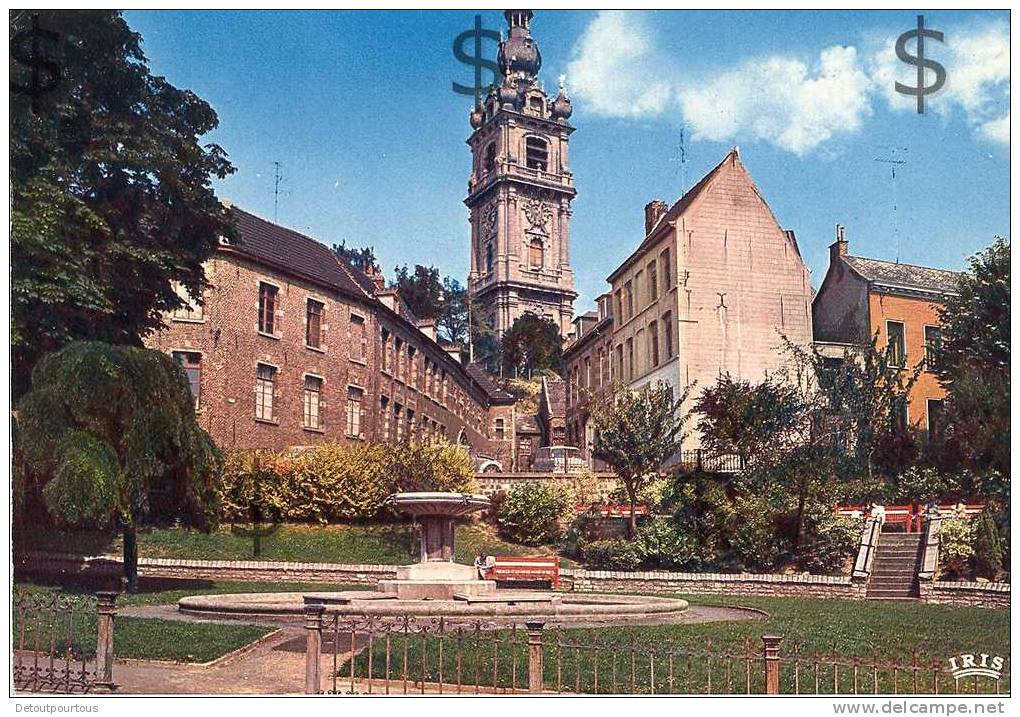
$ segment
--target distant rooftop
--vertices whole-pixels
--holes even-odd
[[[900,263],[848,255],[843,257],[844,261],[864,279],[879,286],[908,289],[946,294],[953,294],[957,293],[956,283],[960,273],[948,270]]]

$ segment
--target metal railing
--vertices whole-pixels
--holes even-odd
[[[882,659],[878,654],[870,656],[808,653],[799,644],[782,651],[783,637],[764,634],[757,646],[749,639],[735,649],[700,639],[696,645],[672,640],[638,641],[611,628],[547,628],[543,621],[512,621],[435,618],[345,616],[329,612],[324,604],[305,605],[306,626],[306,693],[340,694],[517,694],[534,693],[599,694],[995,694],[1008,690],[1008,671],[999,680],[978,676],[955,680],[944,659],[924,659],[915,651],[909,659]]]
[[[30,692],[82,693],[113,690],[113,632],[117,592],[99,592],[95,596],[71,595],[58,592],[32,592],[15,590],[13,597],[13,682],[16,690]]]
[[[740,473],[744,467],[741,457],[737,454],[716,454],[700,449],[681,451],[678,463],[680,467],[689,470],[696,470],[714,473]]]

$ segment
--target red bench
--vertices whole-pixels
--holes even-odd
[[[527,581],[548,580],[554,590],[559,588],[559,559],[555,556],[526,556],[518,557],[496,556],[494,565],[484,572],[486,579],[501,581]]]

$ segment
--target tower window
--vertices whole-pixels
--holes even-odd
[[[486,245],[486,251],[485,262],[487,274],[493,272],[493,249],[491,243]]]
[[[493,143],[488,144],[485,150],[483,164],[484,173],[490,173],[495,169],[496,149],[496,145],[494,141]]]
[[[534,96],[530,98],[529,103],[531,109],[539,113],[543,113],[543,103],[541,97]]]
[[[548,165],[548,144],[542,139],[538,137],[528,137],[526,140],[526,167],[542,171],[547,171]]]
[[[543,265],[543,248],[541,239],[537,238],[531,238],[529,245],[529,266],[533,269],[540,269]]]

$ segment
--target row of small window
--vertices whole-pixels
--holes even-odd
[[[393,401],[387,396],[380,396],[380,419],[379,424],[382,429],[382,438],[384,442],[392,440],[399,442],[416,440],[433,440],[441,438],[449,438],[447,427],[427,416],[422,416],[416,420],[416,414],[413,409],[405,407],[401,403]]]
[[[278,368],[269,364],[258,363],[256,369],[255,418],[262,421],[277,422],[277,398]],[[322,377],[305,373],[303,380],[302,426],[314,430],[324,430],[322,397],[324,382]],[[172,355],[185,371],[196,409],[201,406],[201,354],[194,352],[175,351]],[[360,435],[361,428],[363,389],[349,385],[347,399],[347,434],[356,437]]]
[[[615,291],[615,311],[619,323],[623,323],[635,315],[635,304],[639,310],[649,305],[658,299],[660,294],[660,279],[662,292],[668,291],[673,285],[673,274],[671,270],[670,248],[668,247],[661,252],[658,262],[654,259],[648,263],[646,267],[637,271],[633,278],[626,281],[622,288]]]
[[[906,335],[905,323],[898,321],[886,321],[887,342],[886,351],[887,359],[890,365],[904,368],[907,364]],[[942,343],[941,330],[939,326],[924,325],[924,359],[927,366],[932,366],[936,359]]]
[[[580,399],[580,389],[594,390],[604,387],[615,379],[619,381],[630,381],[643,372],[654,368],[674,357],[672,312],[665,312],[659,321],[652,321],[644,328],[638,330],[636,335],[615,346],[615,361],[613,363],[610,348],[599,349],[594,368],[591,357],[584,357],[583,366],[575,366],[571,373],[571,380],[568,385],[568,403],[573,403]],[[642,355],[639,349],[645,343],[648,351]]]

